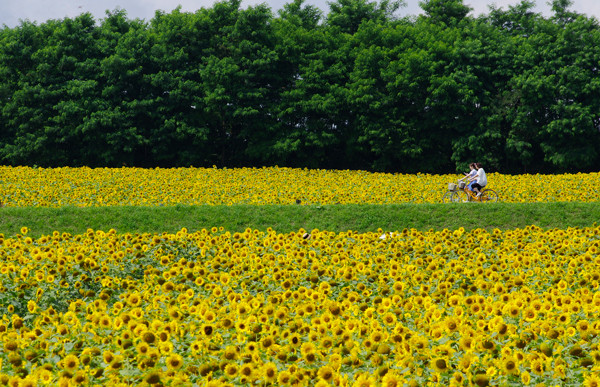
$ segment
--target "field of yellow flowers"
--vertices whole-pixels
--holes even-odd
[[[542,229],[535,226],[507,230],[491,229],[424,231],[408,228],[393,232],[337,232],[315,229],[281,233],[273,229],[236,232],[218,228],[157,233],[127,233],[89,229],[80,235],[58,231],[35,238],[26,226],[15,235],[0,235],[0,386],[238,386],[523,386],[600,386],[600,226],[589,227]],[[460,175],[397,174],[280,168],[225,169],[209,168],[148,169],[37,168],[0,166],[0,202],[7,207],[224,205],[247,204],[346,204],[439,203],[446,187]],[[490,173],[490,185],[504,202],[599,202],[600,174],[526,175],[514,176]]]
[[[190,231],[183,229],[174,234],[124,234],[90,229],[80,236],[57,232],[33,240],[25,226],[18,235],[0,238],[0,385],[20,386],[51,385],[145,386],[304,385],[316,386],[497,385],[598,386],[600,369],[600,227],[543,230],[532,225],[523,229],[505,230],[464,229],[422,232],[408,228],[393,234],[301,230],[285,234],[251,229],[236,234],[219,228]]]
[[[455,182],[459,175],[399,174],[374,173],[362,171],[301,169],[271,167],[227,169],[205,168],[148,169],[132,168],[41,168],[0,166],[0,202],[7,206],[19,207],[104,206],[132,205],[137,206],[200,205],[269,204],[292,204],[299,200],[302,204],[357,204],[439,203],[450,182]],[[491,172],[488,176],[488,187],[494,189],[502,202],[559,202],[563,201],[595,202],[600,201],[600,173],[547,175],[505,175]]]

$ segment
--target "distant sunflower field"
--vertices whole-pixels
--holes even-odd
[[[409,203],[439,203],[450,182],[456,182],[460,175],[400,174],[374,173],[362,171],[299,169],[274,167],[266,168],[240,168],[234,169],[200,168],[147,169],[137,168],[56,168],[0,167],[0,201],[7,206],[25,207],[34,206],[53,207],[68,206],[167,206],[179,204],[187,205],[292,204],[298,201],[304,204],[386,204]],[[488,176],[488,187],[494,189],[502,202],[600,202],[600,173],[544,175],[505,175],[491,172]]]
[[[422,231],[411,228],[368,232],[303,229],[287,233],[251,228],[236,233],[220,227],[166,233],[124,233],[111,229],[72,234],[58,231],[35,238],[25,225],[14,235],[0,235],[0,385],[15,386],[359,386],[600,386],[600,226],[543,229],[532,225],[515,229],[450,229]],[[41,207],[137,205],[141,206],[267,204],[398,203],[439,201],[453,175],[401,175],[278,168],[220,170],[194,168],[172,169],[0,168],[0,185],[5,206]],[[490,186],[499,192],[503,201],[598,201],[598,174],[538,176],[489,174]]]

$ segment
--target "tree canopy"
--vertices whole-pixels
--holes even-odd
[[[241,9],[239,0],[226,0],[193,12],[157,12],[151,20],[129,19],[125,10],[108,11],[104,19],[96,20],[89,14],[37,24],[25,21],[15,28],[0,28],[0,163],[12,165],[67,166],[209,166],[228,167],[273,165],[318,168],[359,169],[393,172],[449,172],[464,168],[471,161],[481,161],[489,170],[507,173],[596,171],[600,162],[600,29],[597,19],[571,11],[571,0],[553,0],[550,18],[533,12],[534,2],[524,0],[506,9],[491,7],[489,13],[475,17],[461,0],[421,0],[422,15],[399,18],[397,13],[402,1],[333,0],[327,13],[300,0],[291,1],[276,13],[264,4]]]

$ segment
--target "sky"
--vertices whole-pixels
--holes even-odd
[[[156,10],[161,10],[168,13],[180,5],[183,12],[193,12],[201,7],[210,8],[214,4],[214,0],[0,0],[0,26],[6,26],[10,28],[18,26],[23,19],[39,24],[51,19],[73,18],[84,12],[90,12],[97,21],[105,17],[107,10],[114,10],[118,8],[125,10],[129,19],[141,18],[148,21],[152,19]],[[497,8],[508,9],[508,6],[519,4],[521,0],[463,0],[464,4],[472,8],[471,15],[476,16],[490,12],[488,6],[494,4]],[[572,0],[571,10],[600,20],[600,0]],[[265,3],[275,12],[291,0],[242,0],[242,8],[261,3]],[[416,15],[422,12],[419,6],[419,0],[404,0],[406,5],[398,12],[398,16]],[[551,16],[551,7],[547,4],[547,0],[536,0],[534,11],[548,17]],[[326,14],[329,9],[327,0],[305,0],[305,4],[317,6]]]

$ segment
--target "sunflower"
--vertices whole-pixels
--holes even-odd
[[[566,378],[566,369],[565,365],[561,364],[555,364],[554,369],[553,367],[554,377],[558,379],[562,379]]]
[[[371,333],[369,337],[371,341],[375,344],[381,343],[384,339],[385,338],[383,333],[380,331],[375,331]]]
[[[499,338],[503,338],[507,335],[509,331],[509,327],[504,323],[500,323],[494,328],[495,332],[497,333]]]
[[[111,364],[115,357],[115,354],[111,351],[107,350],[102,353],[102,358],[106,364]]]
[[[335,372],[333,368],[329,365],[325,365],[321,367],[320,367],[317,373],[318,377],[322,380],[329,382],[331,382],[332,381],[334,376],[335,376]]]
[[[430,363],[431,367],[433,368],[435,372],[439,373],[443,373],[448,371],[450,366],[449,365],[448,360],[442,357],[440,357],[433,359]]]
[[[266,350],[270,348],[274,345],[274,340],[272,336],[269,335],[262,338],[261,343],[261,347]]]
[[[140,356],[144,356],[148,353],[150,348],[148,344],[144,342],[141,342],[136,345],[136,351]]]
[[[112,323],[111,318],[107,315],[105,315],[101,317],[98,322],[98,326],[105,329],[109,329],[112,328]]]
[[[571,319],[570,313],[562,313],[557,317],[557,321],[561,324],[563,325],[567,325],[570,323]]]
[[[112,361],[109,365],[109,368],[113,370],[117,370],[122,368],[123,367],[124,357],[121,355],[115,355]]]
[[[375,378],[371,375],[364,373],[358,377],[352,385],[352,387],[373,387],[377,385]]]
[[[216,315],[214,311],[210,310],[208,310],[204,313],[203,317],[207,323],[214,323],[216,319]]]
[[[78,370],[72,378],[72,380],[75,384],[80,385],[88,385],[89,381],[89,377],[86,371],[82,370]]]
[[[228,361],[236,360],[239,356],[239,350],[237,346],[230,345],[225,348],[223,355],[223,359],[227,360]]]
[[[236,365],[232,363],[228,363],[225,367],[224,373],[227,378],[232,379],[236,378],[238,374],[239,369],[238,369],[237,365]]]
[[[550,357],[552,357],[553,351],[553,346],[551,343],[547,342],[543,342],[539,344],[539,349],[545,356]]]
[[[11,340],[10,340],[4,343],[4,349],[9,352],[18,350],[19,349],[19,345],[17,341]]]
[[[459,327],[459,321],[457,318],[451,317],[449,317],[445,319],[444,324],[448,332],[453,333],[457,331]]]
[[[68,355],[63,359],[62,363],[63,367],[66,371],[73,372],[79,367],[79,362],[80,364],[78,357],[74,355]]]
[[[15,352],[12,352],[8,354],[7,359],[8,363],[9,363],[15,367],[19,367],[22,365],[23,361],[23,360],[19,354]]]
[[[241,333],[244,333],[249,331],[249,326],[245,320],[240,320],[242,321],[237,321],[235,324],[236,330]]]
[[[29,312],[30,313],[34,313],[37,309],[37,305],[35,301],[31,300],[30,299],[27,303],[27,308]]]
[[[479,344],[483,350],[489,351],[493,351],[496,347],[496,345],[493,341],[486,339],[485,339],[479,343]]]
[[[293,348],[297,348],[301,346],[302,344],[302,340],[299,334],[295,333],[293,333],[289,336],[288,341],[289,345]]]
[[[279,384],[280,385],[288,385],[292,377],[292,375],[289,371],[285,370],[280,372],[279,371],[277,381]]]
[[[153,384],[157,384],[161,382],[161,375],[160,371],[156,370],[152,370],[145,374],[143,380],[147,383],[151,385]]]
[[[531,382],[531,376],[529,372],[527,371],[525,371],[521,373],[521,381],[523,384],[524,385],[529,385]]]
[[[414,335],[416,336],[411,336],[409,340],[410,344],[410,345],[413,349],[419,352],[423,351],[428,345],[428,339],[422,336],[418,336]]]
[[[135,292],[133,293],[132,293],[128,296],[127,301],[128,304],[133,307],[139,307],[142,301],[142,298],[140,294],[136,292]]]
[[[166,359],[166,364],[169,370],[175,370],[175,371],[179,369],[183,366],[183,360],[182,356],[176,353],[171,353]]]
[[[537,375],[543,375],[545,371],[544,363],[542,360],[538,359],[534,359],[530,364],[531,371]]]
[[[599,387],[600,385],[600,376],[595,373],[589,373],[584,377],[583,386],[586,387]]]
[[[62,336],[63,336],[67,335],[70,331],[68,326],[64,324],[60,324],[57,328],[57,333]]]
[[[53,375],[51,371],[47,369],[43,368],[38,368],[35,373],[38,379],[38,381],[45,385],[49,384],[51,383],[53,379]],[[0,383],[2,383],[1,379]]]
[[[440,339],[445,335],[446,331],[445,327],[441,326],[438,326],[431,329],[429,335],[432,338],[436,340],[438,340]]]
[[[320,346],[323,348],[327,349],[332,347],[334,343],[332,338],[329,336],[326,335],[322,337],[320,341]]]
[[[230,281],[231,277],[228,273],[224,272],[221,272],[219,276],[219,282],[223,285],[228,285]]]
[[[142,335],[142,341],[148,344],[153,344],[157,341],[157,337],[156,336],[153,332],[149,331],[145,331]]]
[[[306,342],[301,344],[301,354],[304,356],[309,353],[311,353],[315,352],[316,348],[315,344],[312,342]]]
[[[457,371],[453,373],[451,381],[455,383],[456,385],[461,386],[464,384],[465,379],[465,375],[462,373]]]
[[[447,344],[441,344],[434,348],[433,352],[440,357],[446,358],[450,358],[454,353],[455,351],[452,347],[450,343],[445,343]]]
[[[478,357],[474,355],[467,352],[466,354],[462,356],[458,364],[459,369],[466,373],[469,369],[478,359]]]
[[[579,320],[576,324],[577,330],[583,338],[584,337],[590,332],[591,326],[590,328],[590,323],[586,320]]]
[[[263,377],[266,382],[273,382],[277,380],[277,378],[278,372],[277,367],[274,363],[270,362],[268,362],[263,365],[261,369],[261,373]]]
[[[510,304],[508,308],[508,315],[511,317],[518,317],[521,311],[519,306],[515,304]]]
[[[474,345],[473,340],[473,338],[469,336],[462,336],[459,340],[458,344],[460,348],[464,351],[470,351],[472,350]]]
[[[23,379],[21,379],[17,381],[18,386],[21,387],[36,387],[37,385],[37,383],[33,375],[28,375]]]
[[[223,296],[225,294],[220,286],[215,286],[212,291],[212,293],[213,297],[217,298],[217,299]]]
[[[309,364],[312,364],[320,360],[321,359],[321,355],[317,352],[316,351],[312,351],[304,354],[303,357],[304,361]]]
[[[517,359],[513,356],[509,356],[504,358],[501,360],[501,370],[507,375],[518,375],[519,373],[519,368]]]
[[[473,376],[473,383],[478,386],[480,387],[484,387],[489,385],[490,379],[488,375],[484,373],[479,373]]]
[[[403,293],[404,290],[406,286],[404,282],[400,281],[395,281],[392,287],[395,293]]]
[[[251,381],[253,377],[255,372],[253,367],[251,363],[248,363],[241,366],[239,371],[239,375]]]
[[[398,387],[404,385],[404,379],[402,378],[394,372],[393,371],[389,371],[383,376],[381,386],[384,387]]]
[[[537,319],[537,313],[536,309],[532,306],[527,306],[523,311],[523,318],[526,320],[524,321],[531,322]]]

